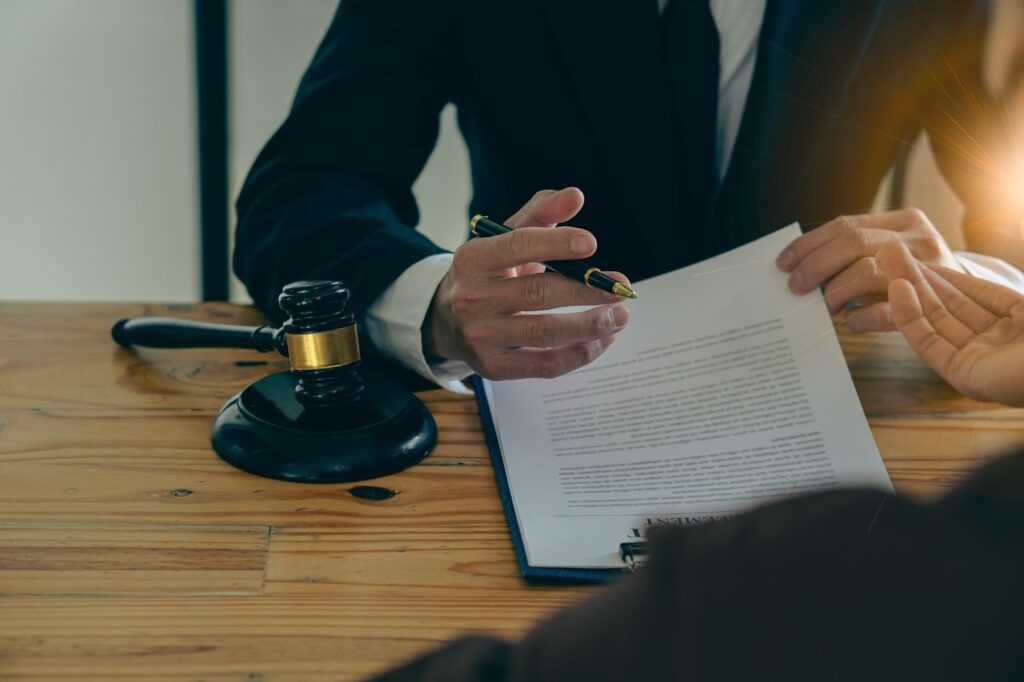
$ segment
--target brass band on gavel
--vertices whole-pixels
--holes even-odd
[[[312,370],[339,367],[355,363],[361,359],[356,324],[350,325],[325,331],[308,333],[288,333],[285,336],[292,370]]]

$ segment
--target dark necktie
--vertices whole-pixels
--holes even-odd
[[[680,166],[683,183],[684,211],[683,222],[695,251],[689,256],[703,258],[714,254],[713,236],[708,233],[712,207],[718,183],[715,155],[717,135],[717,114],[719,90],[720,48],[718,32],[711,12],[709,0],[670,0],[661,20],[672,102],[678,129]]]

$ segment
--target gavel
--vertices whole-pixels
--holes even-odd
[[[212,447],[224,460],[241,469],[267,477],[301,482],[343,482],[368,479],[399,471],[423,459],[436,444],[436,424],[426,407],[406,389],[388,378],[362,370],[356,321],[346,307],[351,292],[338,281],[301,281],[285,286],[277,301],[288,318],[280,328],[265,326],[248,327],[198,322],[159,317],[118,320],[110,331],[115,341],[126,349],[136,346],[168,348],[227,347],[279,353],[289,359],[291,371],[263,377],[229,400],[215,418],[211,438]]]

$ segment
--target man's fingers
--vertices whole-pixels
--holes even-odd
[[[904,279],[914,282],[922,277],[918,263],[911,253],[908,247],[900,241],[894,240],[883,245],[875,255],[876,262],[890,281],[898,279]]]
[[[467,274],[488,276],[505,276],[511,268],[539,261],[560,260],[575,260],[588,257],[596,251],[597,243],[593,235],[585,230],[573,227],[564,227],[553,229],[538,227],[524,227],[503,235],[472,239],[461,247],[456,253],[452,268]]]
[[[908,223],[910,218],[905,211],[894,211],[883,213],[854,216],[841,216],[797,238],[786,247],[776,260],[778,267],[788,273],[806,256],[829,242],[839,238],[849,238],[857,232],[868,229],[898,231]]]
[[[917,295],[916,287],[906,279],[895,279],[889,285],[889,301],[894,323],[911,347],[923,360],[948,381],[948,372],[957,348],[937,332],[925,315]]]
[[[543,190],[538,192],[521,208],[504,223],[513,228],[532,226],[550,227],[570,220],[582,209],[584,202],[584,195],[578,188],[570,187],[560,190]]]
[[[506,348],[554,348],[574,343],[591,341],[613,335],[625,327],[629,318],[628,310],[621,304],[596,306],[584,312],[548,314],[524,314],[501,318],[492,322],[483,334],[489,337],[485,341],[490,345],[500,345]]]
[[[528,263],[520,266],[517,266],[512,274],[515,276],[523,276],[542,273],[545,272],[546,268],[542,263]]]
[[[943,278],[965,295],[989,311],[999,316],[1009,315],[1013,307],[1020,304],[1024,297],[1015,291],[1006,287],[944,267],[935,267],[934,270]]]
[[[829,282],[825,289],[824,297],[829,309],[833,314],[850,302],[868,294],[886,294],[888,287],[889,279],[881,270],[873,257],[864,257],[840,273]]]
[[[894,326],[888,302],[879,302],[865,307],[856,309],[847,314],[843,324],[850,330],[855,333],[882,332],[892,330]]]
[[[518,211],[506,220],[506,224],[513,228],[528,227],[553,227],[559,223],[566,222],[575,216],[583,206],[584,200],[583,194],[578,188],[571,187],[560,190],[540,190]],[[516,266],[511,274],[518,276],[543,272],[545,267],[538,263],[529,263]]]
[[[820,286],[862,258],[873,256],[883,244],[896,238],[892,232],[880,230],[857,230],[840,235],[807,254],[792,269],[789,281],[789,287],[795,294],[804,294]]]
[[[513,313],[523,311],[547,310],[567,306],[590,306],[616,303],[622,301],[619,296],[590,287],[557,273],[542,273],[496,280],[488,285],[488,292],[493,298],[494,304],[493,311],[501,313]]]
[[[928,282],[948,311],[976,334],[982,333],[993,325],[999,318],[981,305],[967,296],[956,287],[932,269],[925,267],[923,273]]]
[[[567,373],[586,365],[601,356],[614,341],[614,335],[591,341],[572,344],[558,348],[542,349],[525,348],[509,351],[489,359],[478,372],[486,378],[496,380],[527,378],[553,378]]]

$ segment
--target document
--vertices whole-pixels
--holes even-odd
[[[796,223],[723,255],[634,285],[640,298],[628,303],[632,319],[605,354],[590,365],[553,380],[536,379],[483,383],[529,565],[539,567],[578,568],[620,568],[619,543],[641,540],[648,527],[667,524],[691,525],[728,517],[754,506],[790,496],[843,486],[871,486],[891,491],[891,484],[867,424],[825,304],[819,290],[800,297],[788,291],[786,274],[777,269],[773,260],[801,231]]]

